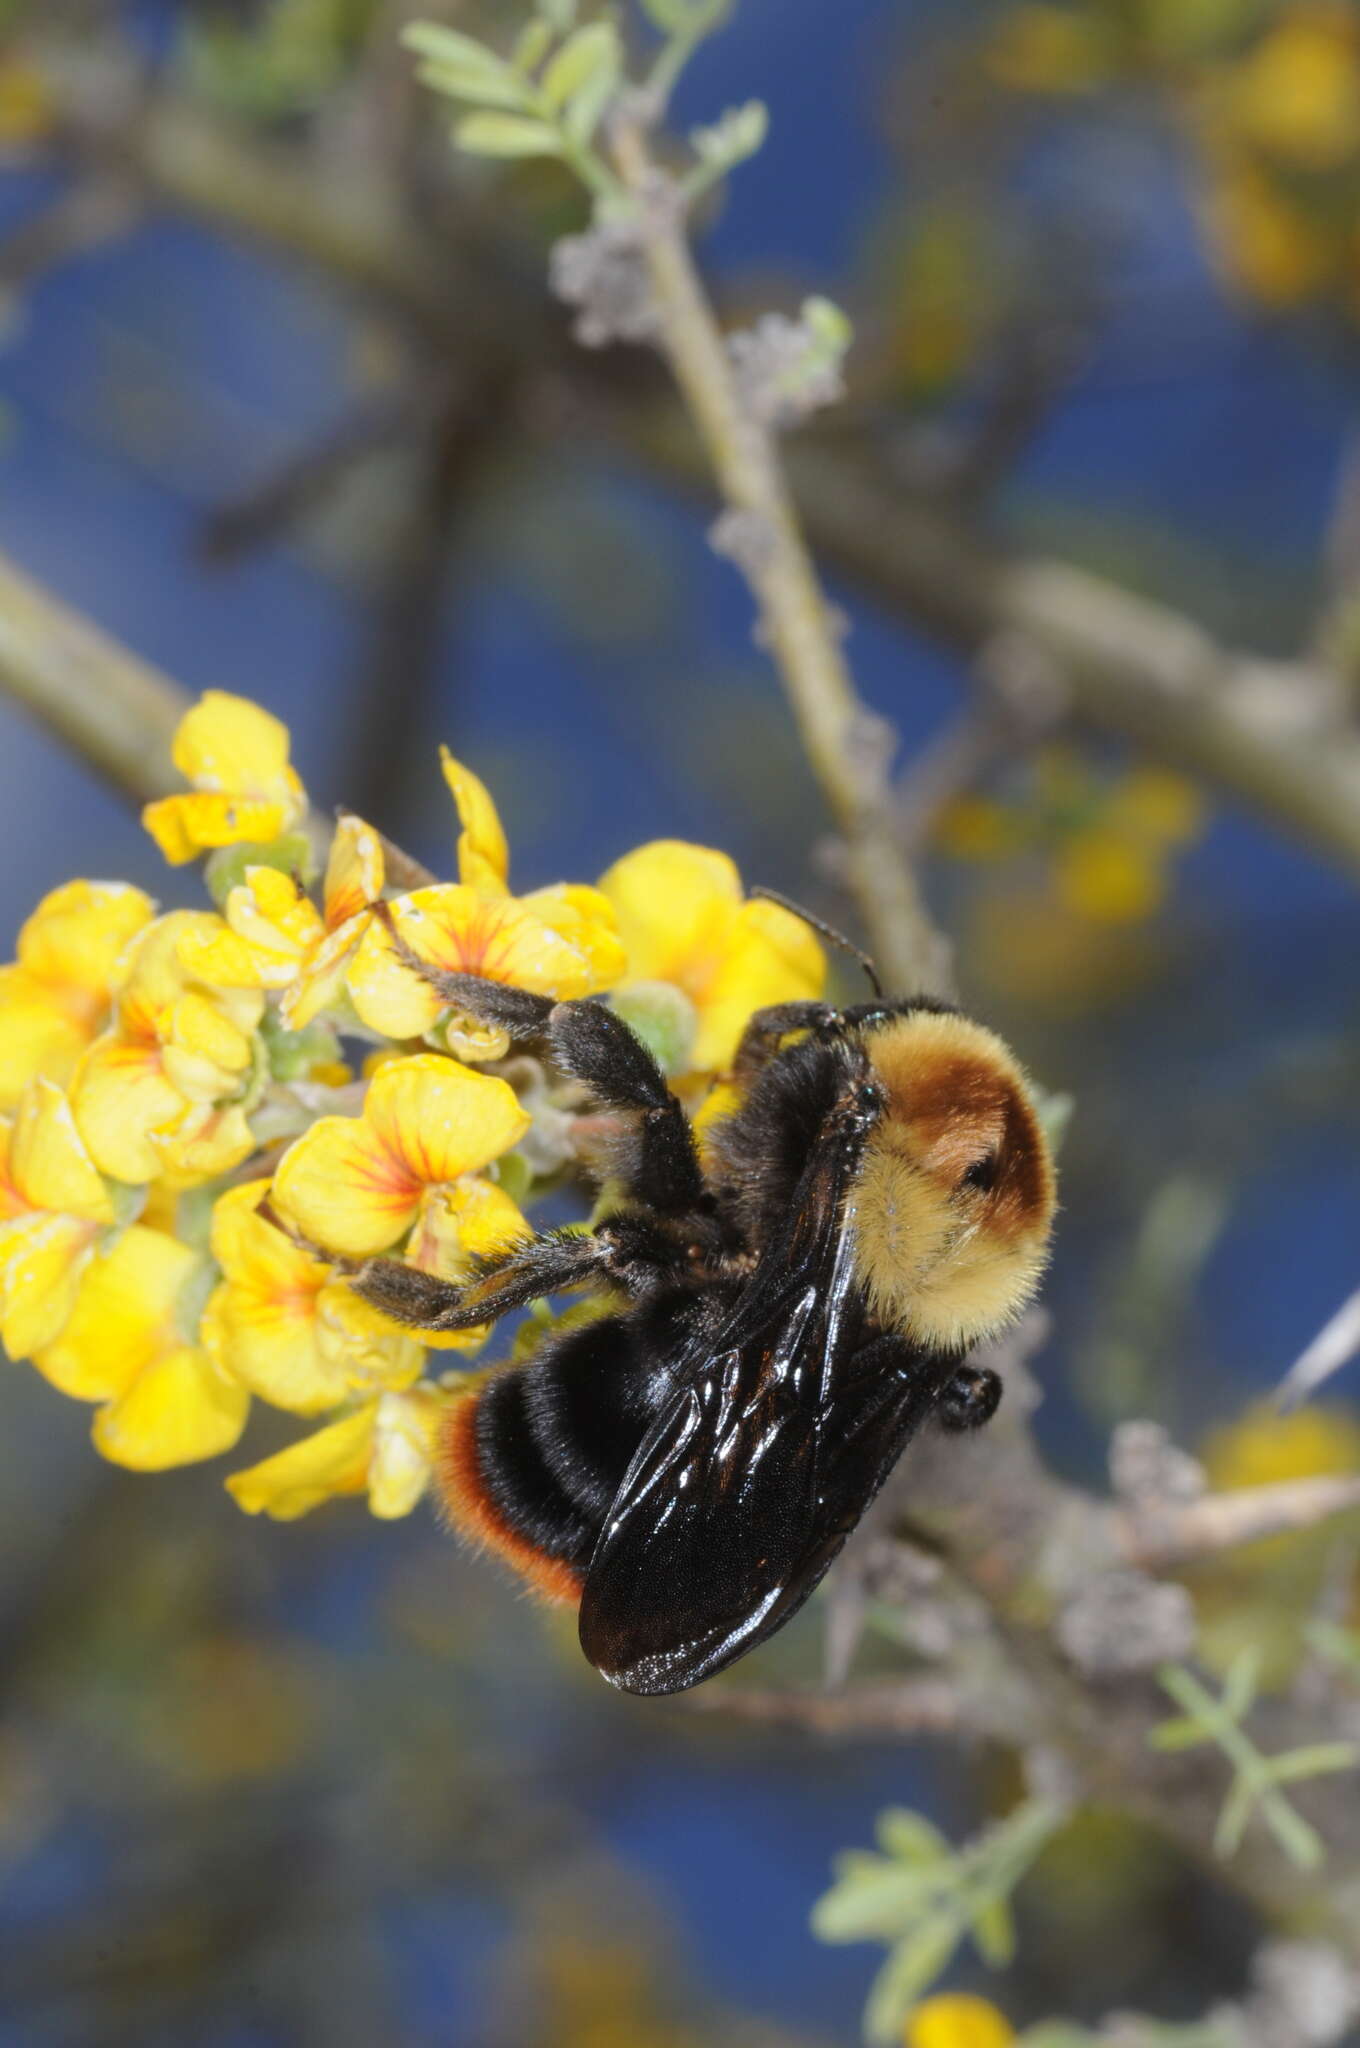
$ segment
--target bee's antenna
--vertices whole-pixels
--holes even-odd
[[[882,999],[884,991],[872,957],[851,942],[837,929],[800,905],[772,889],[762,886],[755,886],[749,892],[752,898],[771,901],[797,917],[837,947],[857,959],[869,981],[875,996]]]

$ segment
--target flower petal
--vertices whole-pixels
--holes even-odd
[[[181,720],[175,735],[173,751],[174,764],[197,789],[283,799],[293,778],[289,763],[290,732],[282,722],[251,701],[226,692],[209,689]]]
[[[142,1044],[125,1044],[109,1033],[91,1045],[76,1069],[69,1097],[78,1129],[99,1172],[136,1185],[156,1178],[164,1162],[151,1141],[153,1132],[170,1128],[184,1111],[184,1100],[164,1074],[159,1048]]]
[[[40,979],[81,989],[105,991],[111,985],[119,958],[131,938],[154,916],[156,904],[142,891],[128,884],[75,880],[44,896],[21,930],[16,951],[19,963]]]
[[[354,813],[341,813],[329,852],[324,887],[325,927],[332,932],[379,898],[385,884],[385,862],[380,835]]]
[[[424,1362],[424,1338],[397,1324],[359,1296],[347,1282],[337,1279],[325,1286],[317,1300],[318,1340],[325,1354],[343,1368],[347,1388],[404,1387],[418,1379]]]
[[[366,1489],[376,1423],[377,1401],[373,1401],[259,1464],[228,1477],[226,1488],[246,1514],[266,1513],[276,1520],[297,1519],[333,1497],[362,1493]]]
[[[400,1237],[413,1220],[421,1191],[420,1182],[409,1163],[387,1145],[367,1120],[334,1116],[319,1119],[287,1150],[273,1178],[272,1202],[277,1211],[307,1239],[340,1253],[358,1257],[386,1249]]]
[[[19,1106],[10,1143],[8,1171],[13,1183],[33,1209],[69,1214],[97,1224],[111,1225],[116,1221],[113,1201],[79,1134],[68,1098],[56,1084],[39,1077],[30,1084]]]
[[[65,1083],[92,1034],[50,987],[18,966],[0,966],[0,1109],[12,1109],[30,1078],[39,1073]]]
[[[486,787],[472,771],[455,759],[446,746],[440,750],[443,775],[457,808],[461,829],[457,850],[460,882],[498,894],[506,893],[509,861],[508,845],[496,807]]]
[[[692,985],[710,956],[716,965],[731,915],[741,901],[741,883],[736,865],[722,852],[680,841],[660,840],[643,845],[614,864],[601,879],[600,888],[614,906],[627,955],[629,979],[673,981],[698,1001],[703,990]]]
[[[28,1358],[60,1338],[74,1311],[84,1270],[100,1234],[98,1225],[70,1216],[42,1214],[0,1225],[0,1337],[11,1360]]]
[[[423,1386],[406,1393],[384,1393],[378,1404],[368,1482],[370,1509],[376,1517],[395,1520],[409,1514],[420,1501],[428,1486],[437,1445],[438,1424],[445,1404],[435,1389]]]
[[[96,1448],[109,1461],[135,1470],[158,1471],[210,1458],[234,1447],[244,1428],[250,1404],[249,1390],[219,1370],[203,1348],[182,1345],[162,1353],[140,1372],[125,1392],[98,1412],[91,1431]]]
[[[464,1174],[476,1172],[512,1148],[528,1130],[531,1120],[508,1083],[432,1053],[389,1062],[381,1068],[371,1082],[363,1115],[390,1151],[400,1155],[417,1181],[424,1185],[454,1181]]]
[[[727,948],[699,1006],[699,1030],[692,1057],[697,1072],[721,1071],[730,1065],[746,1023],[755,1010],[769,1005],[816,998],[823,992],[826,973],[825,956],[815,935],[802,920],[772,902],[760,899],[742,905],[731,928]]]
[[[370,914],[365,911],[350,918],[330,932],[298,970],[295,982],[284,992],[279,1009],[280,1020],[287,1030],[302,1031],[323,1012],[346,1000],[346,971],[351,957],[371,922]]]
[[[98,1401],[118,1398],[174,1337],[176,1309],[181,1291],[200,1266],[196,1254],[184,1244],[141,1226],[133,1226],[109,1242],[88,1264],[69,1322],[57,1340],[33,1354],[32,1364],[56,1387],[73,1398]]]
[[[205,850],[249,841],[264,843],[279,837],[292,821],[293,813],[285,803],[248,798],[232,794],[195,793],[170,796],[145,806],[142,813],[142,823],[170,865],[184,865]]]
[[[570,928],[563,934],[510,897],[492,898],[462,884],[445,884],[419,890],[391,902],[391,916],[398,932],[416,954],[433,967],[465,973],[566,1000],[591,993],[601,985],[593,955],[608,942],[566,905],[561,921]],[[447,1006],[443,998],[395,953],[388,932],[375,920],[364,935],[346,981],[359,1018],[372,1030],[391,1038],[416,1038],[431,1029]]]

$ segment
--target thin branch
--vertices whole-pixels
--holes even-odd
[[[58,601],[5,557],[0,555],[0,689],[124,794],[138,801],[150,800],[180,785],[169,753],[174,731],[191,700],[178,685]]]
[[[1316,1477],[1209,1495],[1185,1504],[1166,1504],[1151,1512],[1114,1510],[1115,1541],[1126,1559],[1144,1569],[1164,1570],[1266,1537],[1310,1529],[1341,1513],[1360,1509],[1360,1475]]]
[[[1360,1354],[1360,1290],[1348,1299],[1303,1352],[1282,1381],[1276,1396],[1277,1405],[1286,1410],[1298,1406],[1307,1399],[1329,1378]]]
[[[693,1711],[746,1722],[800,1728],[823,1736],[850,1737],[870,1735],[912,1736],[927,1733],[954,1733],[975,1727],[975,1717],[956,1684],[942,1678],[919,1678],[867,1683],[835,1692],[736,1687],[703,1688],[685,1697],[685,1705]]]
[[[888,776],[891,735],[857,694],[782,468],[772,433],[744,403],[733,364],[688,246],[683,207],[673,186],[651,164],[640,127],[622,122],[616,137],[616,161],[637,206],[637,229],[647,263],[660,321],[660,340],[730,511],[748,523],[741,555],[807,754],[847,847],[847,871],[886,984],[906,990],[939,988],[948,978],[947,951],[930,920],[899,842]]]
[[[1042,559],[1015,559],[939,504],[906,491],[873,454],[838,437],[834,445],[805,444],[788,452],[788,473],[807,533],[818,552],[913,625],[969,656],[1008,631],[1028,638],[1055,666],[1075,714],[1228,791],[1360,878],[1360,735],[1351,727],[1283,734],[1260,715],[1243,689],[1257,665],[1221,647],[1192,620],[1093,574]],[[108,59],[35,46],[29,51],[59,112],[58,151],[77,163],[132,171],[161,201],[225,231],[246,234],[311,265],[319,273],[465,354],[470,345],[532,355],[564,378],[595,424],[676,485],[709,488],[692,436],[672,407],[606,393],[590,357],[564,357],[557,317],[443,239],[434,244],[391,193],[354,178],[337,181],[298,151],[262,143],[165,92],[125,113]],[[1270,673],[1276,699],[1301,703],[1337,699],[1333,678],[1306,663],[1279,665]]]

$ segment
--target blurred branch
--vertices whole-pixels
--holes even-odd
[[[1116,1510],[1116,1539],[1128,1560],[1146,1569],[1163,1570],[1266,1537],[1309,1529],[1343,1512],[1360,1509],[1360,1477],[1324,1476],[1210,1495],[1183,1505],[1161,1507],[1152,1516],[1128,1510]]]
[[[1011,556],[951,510],[905,491],[868,446],[829,434],[788,451],[791,493],[814,549],[890,607],[967,656],[1006,634],[1028,639],[1054,667],[1075,714],[1224,789],[1360,878],[1360,732],[1338,719],[1336,680],[1312,664],[1265,663],[1227,651],[1190,618],[1068,564]],[[707,466],[684,419],[646,394],[608,392],[589,358],[568,350],[555,312],[448,235],[427,233],[396,190],[360,175],[339,180],[297,151],[236,131],[170,90],[133,103],[107,58],[39,48],[32,52],[58,111],[57,151],[78,165],[129,173],[165,204],[293,255],[448,347],[514,355],[560,381],[596,424],[675,483],[707,490]]]
[[[1281,1408],[1294,1408],[1311,1396],[1322,1384],[1360,1352],[1360,1291],[1356,1291],[1342,1306],[1300,1356],[1282,1382],[1276,1397]]]
[[[734,1687],[701,1689],[686,1697],[685,1704],[694,1711],[757,1724],[800,1728],[817,1734],[836,1737],[877,1735],[912,1736],[924,1733],[953,1733],[977,1727],[977,1716],[960,1688],[949,1680],[931,1677],[886,1680],[835,1691],[814,1691]]]
[[[738,555],[760,607],[762,621],[808,756],[847,848],[847,871],[881,974],[892,989],[940,989],[948,980],[948,951],[928,916],[899,838],[888,780],[892,735],[859,698],[782,469],[773,430],[743,397],[736,368],[690,254],[682,196],[650,161],[640,127],[622,121],[616,133],[616,159],[637,206],[636,229],[648,267],[659,321],[659,338],[728,506],[730,516],[746,522]]]
[[[191,700],[178,685],[52,597],[4,557],[0,555],[0,690],[127,796],[143,802],[178,786],[170,752],[174,730]]]

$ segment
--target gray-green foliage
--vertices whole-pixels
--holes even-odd
[[[464,32],[431,22],[409,24],[403,39],[419,58],[422,81],[463,108],[453,138],[463,152],[487,157],[550,157],[566,162],[600,201],[620,203],[623,189],[606,155],[596,144],[610,106],[629,87],[621,29],[611,11],[581,23],[575,0],[542,0],[507,57]],[[698,43],[721,26],[730,11],[730,0],[638,0],[642,11],[663,39],[645,76],[635,82],[639,105],[658,111]],[[693,134],[695,162],[682,188],[691,197],[759,149],[768,123],[764,105],[752,101]]]
[[[1217,1745],[1233,1768],[1233,1777],[1215,1832],[1215,1852],[1226,1860],[1237,1852],[1251,1818],[1258,1813],[1288,1857],[1300,1868],[1315,1868],[1323,1859],[1325,1847],[1314,1829],[1292,1807],[1280,1787],[1326,1774],[1352,1770],[1360,1760],[1360,1750],[1350,1743],[1336,1742],[1310,1745],[1274,1756],[1265,1756],[1247,1734],[1243,1725],[1257,1697],[1260,1660],[1258,1651],[1249,1647],[1241,1652],[1228,1671],[1218,1699],[1188,1670],[1178,1665],[1164,1666],[1158,1680],[1182,1710],[1182,1714],[1157,1726],[1148,1737],[1151,1746],[1168,1754],[1207,1744]]]
[[[1054,1802],[1035,1799],[1026,1802],[1000,1823],[957,1850],[924,1816],[902,1809],[885,1810],[875,1827],[880,1851],[851,1851],[837,1858],[835,1882],[814,1908],[812,1925],[819,1938],[835,1942],[873,1940],[888,1943],[889,1954],[871,1990],[865,2014],[866,2038],[875,2044],[897,2041],[907,2012],[948,1965],[959,1945],[968,1938],[988,1965],[1002,1967],[1014,1954],[1015,1939],[1010,1900],[1016,1887],[1064,1820],[1064,1810]]]

